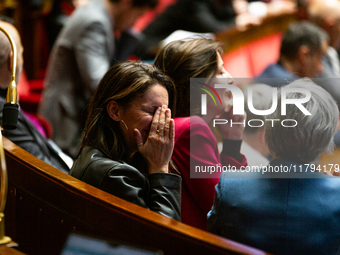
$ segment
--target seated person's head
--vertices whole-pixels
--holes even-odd
[[[141,134],[144,143],[147,139],[154,114],[157,108],[166,105],[175,113],[175,87],[170,78],[152,65],[147,63],[129,61],[115,64],[108,71],[104,76],[91,99],[89,106],[89,112],[84,131],[84,137],[82,141],[82,147],[89,145],[99,149],[109,157],[113,159],[123,160],[128,162],[131,155],[138,150],[135,139],[134,129],[137,128]]]
[[[309,163],[317,159],[320,155],[326,151],[331,152],[334,146],[333,141],[333,137],[337,126],[339,115],[338,107],[330,94],[321,87],[315,84],[308,78],[297,80],[282,88],[278,96],[278,101],[277,110],[273,113],[267,116],[265,137],[270,151],[274,158],[279,158],[302,164]],[[294,104],[286,104],[286,115],[281,114],[281,103],[282,105],[281,94],[283,89],[289,89],[308,90],[311,94],[311,98],[306,102],[301,105],[312,115],[306,115]],[[295,92],[288,92],[285,98],[298,100],[306,97],[305,93]],[[297,122],[288,121],[294,119]],[[270,121],[270,119],[275,119],[275,121]]]
[[[13,54],[9,40],[1,30],[0,32],[0,88],[5,89],[9,86],[11,80],[12,70],[12,54]],[[12,37],[17,50],[16,73],[16,83],[18,83],[23,67],[23,45],[22,47],[20,36],[16,28],[8,22],[0,20],[0,27],[6,30],[8,34]]]
[[[222,58],[223,50],[221,44],[216,42],[211,39],[203,38],[187,40],[179,40],[171,42],[163,48],[161,50],[156,57],[154,63],[157,67],[161,69],[173,79],[175,83],[177,91],[177,104],[175,117],[181,117],[190,116],[190,78],[206,78],[227,77],[231,77],[224,68]]]
[[[280,63],[290,72],[300,77],[306,77],[313,78],[323,71],[322,58],[325,54],[327,50],[329,38],[325,31],[310,22],[304,21],[292,23],[284,34],[281,44],[280,53]]]

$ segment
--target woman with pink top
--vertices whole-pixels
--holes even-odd
[[[172,159],[178,169],[173,170],[179,172],[183,179],[181,203],[182,222],[206,230],[207,226],[207,214],[212,207],[215,193],[215,186],[219,180],[220,172],[210,173],[200,173],[194,177],[189,174],[195,172],[195,166],[232,166],[236,169],[246,165],[246,158],[240,152],[244,125],[219,125],[219,131],[223,139],[223,150],[219,152],[216,139],[208,124],[216,117],[235,122],[244,122],[244,115],[232,115],[231,106],[226,105],[226,100],[221,100],[221,104],[215,104],[208,96],[207,103],[208,110],[206,115],[200,115],[201,100],[193,100],[190,104],[190,88],[195,89],[190,86],[190,78],[226,78],[229,84],[233,84],[233,79],[224,68],[222,57],[223,51],[220,44],[210,39],[200,38],[185,41],[179,40],[170,43],[163,48],[156,57],[154,63],[174,80],[177,91],[177,100],[175,120],[175,144]],[[226,89],[215,89],[220,98],[226,99]],[[192,115],[195,111],[198,115]]]

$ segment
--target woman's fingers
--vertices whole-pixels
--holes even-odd
[[[166,109],[165,114],[165,118],[164,131],[164,135],[165,137],[169,137],[170,125],[171,115],[171,111],[170,109]]]
[[[157,132],[159,123],[159,118],[161,111],[161,107],[158,107],[154,115],[150,130],[150,134],[149,135],[155,134]]]
[[[149,134],[148,140],[153,141],[152,143],[157,142],[155,141],[162,142],[163,143],[167,141],[167,139],[171,140],[170,136],[174,138],[174,132],[173,128],[174,124],[171,125],[171,120],[173,121],[171,118],[171,111],[166,105],[162,105],[164,106],[158,108],[154,115]],[[136,140],[138,143],[136,134],[135,133]]]
[[[175,136],[175,124],[174,119],[170,119],[170,124],[169,137],[170,141],[174,142]]]
[[[171,158],[172,153],[174,144],[174,121],[171,117],[171,111],[166,105],[162,105],[164,106],[158,108],[154,115],[153,120],[151,124],[149,136],[143,145],[139,131],[135,130],[135,136],[138,148],[142,155],[148,160],[150,173],[159,172],[168,172],[168,165]]]
[[[167,106],[165,105],[163,105],[161,109],[161,110],[159,118],[158,133],[162,138],[164,135],[164,128],[166,120],[166,116],[165,116],[166,114],[165,113],[167,109]]]

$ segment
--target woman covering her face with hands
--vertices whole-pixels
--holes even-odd
[[[170,78],[151,65],[139,62],[122,62],[112,66],[102,79],[89,104],[89,113],[85,127],[80,152],[70,172],[71,175],[85,182],[116,196],[174,219],[180,220],[180,184],[182,178],[178,175],[169,173],[169,165],[174,145],[174,122],[171,118],[170,107],[174,112],[175,100],[175,88]]]

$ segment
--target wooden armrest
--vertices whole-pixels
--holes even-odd
[[[4,138],[4,145],[8,170],[9,188],[6,209],[6,234],[19,243],[21,250],[28,254],[59,254],[68,235],[75,230],[90,234],[161,250],[166,254],[267,254],[264,252],[247,246],[212,234],[171,219],[114,196],[87,184],[64,173],[36,158]]]

